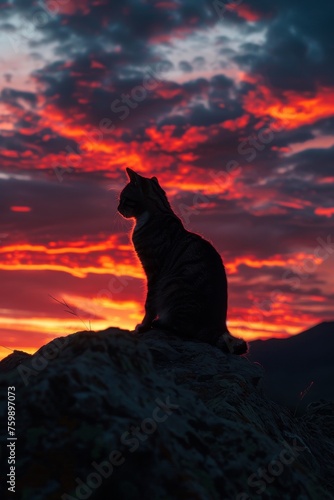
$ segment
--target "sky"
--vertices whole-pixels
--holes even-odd
[[[0,309],[0,358],[9,354],[8,348],[32,352],[55,337],[85,329],[98,330],[113,326],[132,329],[142,321],[146,279],[130,242],[132,223],[121,218],[116,209],[119,194],[127,181],[126,166],[145,176],[157,176],[174,209],[188,229],[202,235],[212,243],[224,259],[229,283],[229,327],[232,334],[248,339],[292,336],[319,322],[333,320],[334,208],[334,40],[332,26],[334,4],[325,0],[312,1],[218,0],[125,0],[119,3],[103,0],[0,0],[0,267],[1,292]]]

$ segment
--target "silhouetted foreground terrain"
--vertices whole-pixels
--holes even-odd
[[[334,403],[312,404],[301,418],[294,418],[291,412],[270,400],[262,392],[263,368],[245,358],[224,353],[217,348],[203,343],[181,340],[158,331],[147,332],[138,338],[129,332],[111,328],[103,332],[82,332],[52,341],[31,357],[15,354],[0,363],[1,418],[6,412],[7,386],[16,386],[17,441],[16,456],[16,498],[34,500],[62,500],[88,498],[101,500],[178,499],[238,499],[329,499],[334,497],[333,469],[334,455]],[[1,433],[1,460],[6,458],[6,435]]]
[[[324,322],[296,336],[283,339],[272,339],[264,341],[259,340],[250,343],[250,352],[248,356],[250,360],[260,362],[265,369],[264,388],[269,397],[293,410],[298,406],[298,410],[304,410],[310,402],[325,399],[334,401],[334,322]],[[313,383],[303,400],[299,402],[299,394],[310,386],[311,382]]]

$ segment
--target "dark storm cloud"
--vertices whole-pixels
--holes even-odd
[[[63,9],[54,8],[49,11],[45,8],[44,22],[38,27],[43,35],[43,42],[56,42],[62,40],[64,44],[58,49],[66,54],[68,49],[67,42],[75,36],[80,42],[81,46],[76,47],[78,51],[88,43],[113,43],[134,48],[136,42],[138,50],[140,42],[145,42],[150,39],[164,35],[172,36],[174,31],[181,30],[186,26],[194,30],[200,27],[216,23],[219,19],[210,2],[203,0],[196,1],[186,0],[177,5],[177,9],[169,9],[161,8],[159,2],[142,2],[138,0],[126,0],[122,2],[89,3],[86,11],[78,6],[77,11],[67,15]],[[33,19],[38,9],[43,10],[39,4],[20,0],[16,0],[12,8],[20,11],[28,18]]]
[[[209,126],[240,117],[243,113],[243,109],[237,96],[231,97],[230,92],[232,89],[236,91],[234,81],[223,75],[217,75],[208,80],[201,78],[187,82],[177,87],[181,90],[183,98],[187,101],[183,106],[186,124],[192,126]],[[175,113],[159,121],[159,125],[172,125],[180,123],[180,117],[179,113]],[[207,99],[207,103],[201,103],[203,97]]]
[[[66,60],[50,64],[35,72],[35,76],[44,87],[44,95],[55,106],[73,117],[78,116],[76,122],[97,126],[104,119],[111,119],[117,128],[125,128],[125,136],[129,136],[129,128],[137,138],[139,133],[144,137],[145,126],[153,120],[160,126],[180,124],[180,112],[174,115],[169,112],[178,104],[187,118],[183,121],[189,126],[206,126],[239,117],[243,114],[242,106],[238,100],[238,94],[231,97],[230,93],[234,86],[234,81],[222,75],[218,75],[209,80],[202,78],[179,84],[164,80],[164,75],[153,66],[147,69],[128,68],[129,61],[123,61],[122,54],[86,53],[67,65]],[[136,102],[136,89],[145,87],[144,98],[130,106],[123,106],[127,95]],[[161,61],[158,67],[167,70],[171,68],[168,62]],[[209,102],[209,107],[202,105],[200,100],[207,95]],[[150,83],[146,87],[145,82]]]
[[[311,174],[313,178],[330,177],[334,177],[334,147],[324,149],[309,149],[305,151],[301,151],[300,153],[293,155],[292,160],[296,165],[295,172],[306,174]],[[332,196],[334,200],[334,189]]]
[[[266,186],[293,199],[298,203],[298,201],[305,201],[309,206],[304,208],[302,212],[296,212],[295,216],[297,216],[300,222],[303,217],[319,229],[328,227],[330,230],[330,224],[329,219],[320,219],[313,211],[318,207],[329,207],[333,206],[334,194],[334,182],[327,179],[333,179],[334,147],[327,148],[310,148],[288,156],[278,158],[273,166],[271,179],[267,181]],[[288,167],[283,174],[281,168]],[[258,171],[260,171],[261,165],[257,164]],[[254,186],[257,181],[254,178]]]
[[[18,102],[21,100],[25,101],[32,105],[35,105],[37,101],[37,97],[35,93],[24,91],[20,91],[10,88],[3,88],[0,95],[0,102],[2,102],[22,109],[24,107]]]
[[[39,30],[43,41],[31,40],[36,44],[44,44],[48,42],[58,42],[57,50],[59,54],[75,56],[87,52],[107,52],[112,44],[121,47],[125,63],[133,62],[137,65],[152,62],[154,54],[150,40],[158,39],[166,41],[180,30],[194,31],[199,28],[211,26],[221,21],[211,2],[204,0],[196,2],[188,0],[178,4],[176,9],[161,8],[158,2],[143,3],[138,0],[128,0],[121,3],[89,4],[89,12],[61,13],[56,16],[51,15]],[[265,44],[246,43],[236,57],[238,62],[249,67],[251,71],[263,77],[271,87],[282,90],[290,89],[299,90],[314,90],[317,84],[332,84],[334,80],[332,20],[334,13],[334,4],[325,0],[315,3],[310,0],[305,2],[292,4],[287,0],[278,0],[274,5],[262,0],[250,0],[246,5],[253,11],[259,13],[260,20],[254,25],[247,24],[245,20],[237,16],[238,22],[255,32],[266,27],[267,32]],[[27,16],[37,9],[28,2],[17,0],[13,6]],[[230,10],[228,15],[224,16],[224,23],[234,22],[236,17]],[[189,71],[189,62],[185,62]]]
[[[170,70],[173,66],[167,61],[159,61],[159,67],[155,65],[140,68],[141,61],[138,46],[135,54],[130,54],[123,51],[112,53],[107,53],[104,46],[95,52],[90,46],[86,51],[69,61],[65,58],[44,66],[41,70],[35,71],[34,76],[43,87],[43,93],[49,103],[66,113],[71,119],[75,118],[77,124],[97,126],[103,118],[114,120],[121,126],[120,117],[111,106],[116,100],[120,102],[128,95],[133,99],[132,93],[139,92],[140,105],[138,110],[129,109],[131,113],[131,120],[138,118],[138,113],[144,116],[151,115],[154,107],[157,115],[169,112],[169,107],[180,98],[176,96],[168,102],[154,94],[155,87],[164,87],[169,89],[178,85],[163,81],[162,71]],[[144,103],[140,95],[140,91],[144,93]],[[128,119],[126,126],[129,128],[130,124]],[[115,105],[116,111],[120,106]],[[147,57],[147,49],[144,56]],[[142,90],[138,91],[139,86]]]
[[[195,69],[202,69],[205,64],[205,60],[202,56],[198,56],[193,59],[192,64]]]
[[[182,61],[179,63],[179,67],[183,72],[190,73],[193,71],[193,67],[186,61]]]
[[[322,120],[319,120],[316,125],[316,129],[320,132],[325,135],[329,135],[334,133],[334,117],[330,117]]]
[[[244,45],[242,54],[236,55],[236,61],[246,66],[254,73],[261,76],[269,86],[277,90],[314,91],[318,85],[334,85],[334,43],[332,21],[334,14],[334,4],[325,0],[314,2],[310,0],[292,3],[287,0],[279,0],[271,5],[261,0],[250,0],[249,5],[260,11],[271,10],[271,16],[263,21],[267,27],[266,42],[260,46]]]
[[[1,150],[19,152],[25,152],[30,151],[35,154],[40,158],[52,153],[57,154],[61,151],[64,151],[67,147],[76,148],[77,144],[76,142],[60,136],[50,129],[43,129],[37,132],[28,135],[17,132],[10,132],[10,134],[0,136],[0,157],[1,155]],[[24,119],[17,123],[21,126],[25,125]],[[28,128],[31,123],[27,122]]]
[[[290,145],[294,143],[302,143],[314,138],[315,137],[313,132],[314,126],[306,125],[300,127],[296,129],[291,130],[283,129],[275,134],[273,144],[278,147],[285,147]]]

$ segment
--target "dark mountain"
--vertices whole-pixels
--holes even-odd
[[[252,362],[258,362],[264,367],[266,374],[264,381],[265,390],[270,397],[278,402],[287,406],[294,411],[298,404],[298,411],[305,409],[308,403],[322,399],[334,400],[334,322],[324,322],[304,332],[292,337],[281,339],[258,340],[250,343],[250,351],[248,357]],[[311,382],[313,383],[302,400],[300,400],[300,394],[310,386]]]

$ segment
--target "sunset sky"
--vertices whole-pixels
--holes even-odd
[[[55,337],[87,328],[97,330],[113,326],[132,328],[141,321],[145,294],[144,276],[129,239],[132,223],[121,218],[116,210],[118,194],[127,181],[125,167],[129,167],[146,176],[157,176],[186,227],[210,240],[224,258],[229,280],[229,326],[232,334],[250,339],[293,335],[319,322],[333,319],[334,209],[334,73],[333,2],[277,0],[227,1],[226,6],[219,0],[124,0],[119,2],[100,0],[39,0],[0,0],[0,158],[0,277],[1,281],[0,326],[2,346],[31,352]],[[68,303],[75,315],[71,314],[51,297]],[[0,347],[0,359],[10,353],[5,347]]]

